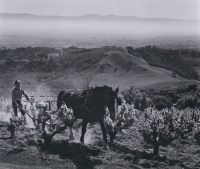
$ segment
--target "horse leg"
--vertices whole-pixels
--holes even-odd
[[[110,143],[112,144],[114,140],[117,133],[117,130],[115,126],[114,131],[110,136]]]
[[[75,140],[75,138],[72,127],[69,127],[70,133],[69,139],[73,141]]]
[[[87,121],[83,119],[82,124],[82,134],[80,138],[80,142],[83,143],[84,143],[84,135],[85,135],[88,122]]]
[[[70,139],[71,140],[75,140],[75,137],[73,131],[73,126],[75,122],[77,119],[75,118],[71,124],[69,128],[70,132],[69,140]]]
[[[104,120],[103,119],[99,121],[100,126],[103,133],[103,137],[105,145],[104,144],[105,149],[109,149],[107,141],[107,132],[104,124]]]

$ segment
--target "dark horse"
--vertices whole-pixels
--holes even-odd
[[[108,108],[110,115],[111,118],[114,122],[115,118],[115,114],[117,113],[118,107],[117,109],[119,97],[118,96],[119,87],[115,90],[114,91],[111,87],[105,86],[101,87],[99,87],[91,88],[87,90],[73,90],[65,92],[66,91],[61,91],[58,96],[57,103],[57,108],[59,109],[64,102],[68,106],[66,107],[72,108],[75,119],[82,119],[82,134],[80,139],[81,143],[84,143],[84,135],[85,135],[88,122],[99,122],[101,129],[103,133],[103,138],[106,145],[104,146],[107,146],[107,134],[106,129],[104,125],[104,116],[106,112],[106,108]]]

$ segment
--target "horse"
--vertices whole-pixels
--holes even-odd
[[[115,116],[118,112],[118,104],[120,104],[120,100],[118,96],[119,91],[119,87],[114,90],[110,87],[106,86],[91,88],[90,88],[86,90],[78,90],[62,91],[58,94],[57,103],[57,109],[59,110],[63,103],[66,104],[67,107],[72,109],[75,118],[74,122],[78,119],[82,119],[82,133],[80,138],[80,142],[84,144],[84,136],[86,132],[87,124],[90,122],[98,122],[100,125],[101,129],[103,133],[103,138],[105,145],[106,148],[108,148],[107,134],[106,129],[104,123],[104,116],[106,113],[106,108],[108,108],[110,116],[110,117],[113,121],[115,120]]]

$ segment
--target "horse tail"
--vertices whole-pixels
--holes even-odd
[[[62,104],[62,100],[63,102],[62,97],[65,92],[63,89],[58,95],[57,100],[57,110],[59,110]]]

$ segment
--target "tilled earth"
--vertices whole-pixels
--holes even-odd
[[[122,130],[122,132],[118,134],[116,139],[112,146],[110,144],[110,150],[103,150],[102,135],[99,126],[95,124],[88,127],[86,138],[86,145],[82,145],[77,141],[68,141],[67,132],[56,136],[48,149],[44,149],[39,143],[40,138],[38,133],[33,129],[23,128],[18,130],[14,139],[9,138],[9,133],[6,129],[7,124],[4,122],[0,122],[0,169],[74,169],[104,169],[108,168],[110,169],[139,168],[137,169],[146,168],[155,168],[159,169],[161,168],[166,169],[170,168],[177,169],[181,168],[192,169],[200,168],[200,148],[195,141],[192,135],[188,136],[187,139],[177,140],[175,141],[167,147],[160,147],[160,157],[153,158],[151,154],[152,150],[151,146],[145,144],[140,132],[138,130],[138,126],[136,125],[127,130]]]

